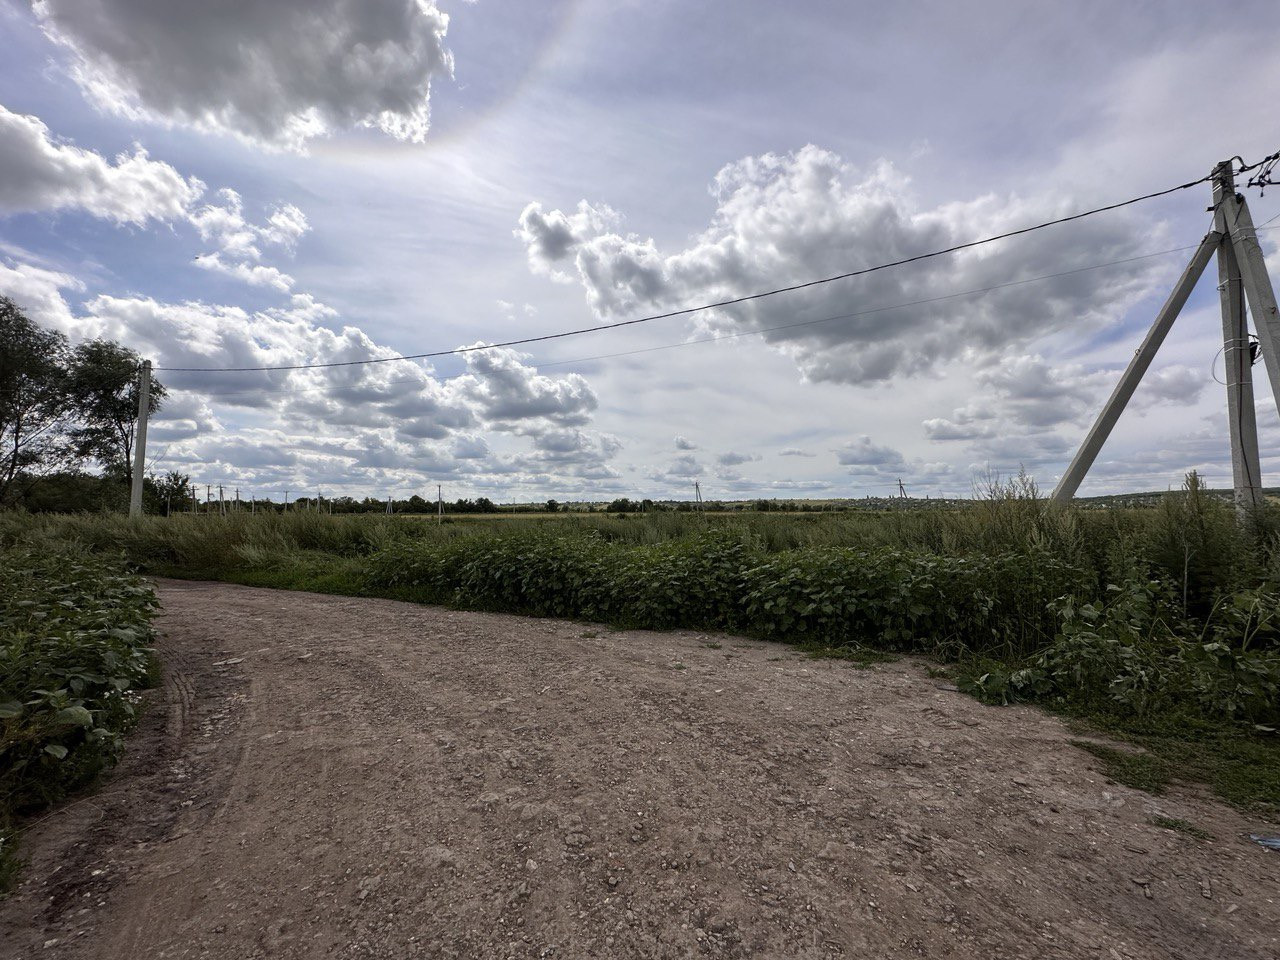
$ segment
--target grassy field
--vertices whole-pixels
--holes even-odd
[[[1184,491],[1165,496],[1154,509],[1050,510],[1028,490],[1008,485],[966,508],[833,513],[579,514],[456,517],[332,516],[315,513],[147,518],[134,522],[116,515],[0,516],[0,546],[37,551],[73,550],[120,558],[144,572],[293,589],[372,596],[648,628],[692,627],[739,632],[855,659],[914,652],[932,658],[967,691],[992,703],[1035,702],[1067,715],[1085,731],[1105,731],[1141,749],[1098,756],[1114,778],[1158,789],[1173,778],[1197,779],[1237,805],[1280,811],[1280,547],[1274,513],[1240,526],[1228,504],[1205,494],[1193,477]]]

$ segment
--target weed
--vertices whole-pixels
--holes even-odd
[[[1091,754],[1102,763],[1104,775],[1115,782],[1154,794],[1162,794],[1170,778],[1167,764],[1161,758],[1145,753],[1132,752],[1088,741],[1072,740],[1073,745]]]
[[[121,562],[91,555],[63,544],[59,550],[12,549],[0,556],[0,739],[0,881],[16,874],[14,818],[41,808],[86,783],[119,758],[125,733],[135,724],[140,691],[157,679],[150,621],[157,604],[150,587],[124,571]]]
[[[1182,833],[1202,841],[1213,840],[1213,835],[1184,819],[1156,815],[1151,818],[1150,822],[1153,826]]]
[[[797,644],[796,650],[811,659],[830,659],[844,661],[854,666],[863,668],[894,661],[898,659],[897,655],[854,644],[835,647],[814,643]]]

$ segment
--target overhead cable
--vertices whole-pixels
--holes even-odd
[[[536,336],[419,353],[358,360],[240,367],[154,367],[158,371],[196,373],[226,373],[265,372],[347,367],[436,358],[531,344],[605,331],[737,305],[874,273],[943,256],[1111,211],[1192,188],[1212,180],[1215,174],[1211,173],[1203,177],[1171,187],[1067,216],[953,246],[826,277],[779,287],[742,296],[631,319]],[[1278,151],[1254,164],[1247,164],[1239,157],[1241,173],[1261,168],[1267,174],[1280,156]]]

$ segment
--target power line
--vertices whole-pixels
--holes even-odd
[[[710,303],[622,321],[520,339],[392,357],[319,363],[220,368],[155,367],[168,372],[261,372],[357,366],[409,360],[428,359],[507,347],[518,346],[609,330],[731,306],[869,274],[942,256],[1077,220],[1171,194],[1200,185],[1212,179],[1212,173],[1199,179],[1158,191],[1068,216],[950,247],[831,276]]]
[[[553,361],[533,361],[531,366],[539,369],[620,357],[765,334],[770,332],[868,316],[914,306],[926,305],[971,296],[975,296],[1001,289],[1069,276],[1113,266],[1148,260],[1194,249],[1200,245],[1194,244],[1113,260],[1053,273],[962,291],[872,308],[865,310],[770,326],[734,333],[724,334],[608,354]],[[261,390],[226,394],[210,394],[212,400],[221,401],[242,397],[265,400]],[[423,383],[423,376],[410,377],[399,377],[367,385],[371,389],[403,383]]]
[[[769,332],[848,319],[853,319],[912,306],[926,305],[969,296],[979,295],[1001,289],[1067,276],[1116,265],[1149,259],[1197,248],[1197,244],[1107,262],[1055,273],[964,291],[874,308],[867,310],[765,327],[752,330],[684,341],[676,343],[595,356],[534,364],[538,369],[555,366],[621,357],[691,345],[765,334]]]

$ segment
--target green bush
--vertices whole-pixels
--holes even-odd
[[[1180,620],[1180,599],[1171,587],[1158,581],[1133,580],[1109,587],[1106,604],[1059,602],[1061,625],[1056,637],[1029,665],[1017,670],[993,670],[971,681],[974,690],[988,700],[1053,700],[1087,713],[1140,718],[1156,714],[1231,724],[1246,723],[1265,733],[1280,727],[1280,651],[1265,642],[1275,635],[1275,618],[1280,615],[1280,597],[1261,591],[1249,591],[1221,600],[1197,636],[1190,623]]]
[[[123,736],[136,719],[138,690],[151,684],[154,674],[151,620],[157,604],[153,593],[139,578],[126,574],[121,563],[64,547],[60,551],[8,550],[0,558],[0,839],[0,861],[13,854],[12,816],[37,809],[88,781],[119,758]]]

